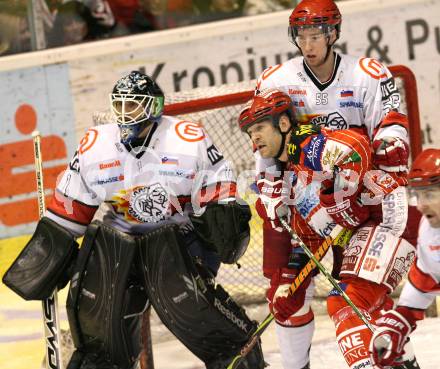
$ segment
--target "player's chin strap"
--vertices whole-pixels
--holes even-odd
[[[279,150],[275,157],[277,159],[279,159],[282,154],[284,153],[287,137],[293,128],[293,127],[292,123],[291,125],[287,132],[282,132],[281,129],[278,128],[282,137],[282,139]]]

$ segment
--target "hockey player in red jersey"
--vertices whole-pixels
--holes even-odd
[[[256,95],[266,88],[277,88],[289,96],[295,109],[294,114],[297,121],[301,124],[311,123],[334,130],[345,129],[354,129],[368,136],[373,148],[372,159],[376,167],[391,173],[407,172],[409,138],[407,130],[407,118],[401,111],[401,98],[394,79],[386,66],[373,58],[359,58],[341,54],[334,50],[334,46],[340,36],[342,20],[341,13],[333,0],[303,0],[295,7],[289,18],[289,39],[300,52],[301,56],[293,58],[281,64],[272,66],[263,71],[258,79],[255,90]],[[294,324],[295,328],[278,327],[280,341],[285,341],[287,346],[299,342],[295,349],[294,356],[300,358],[293,364],[284,363],[285,368],[300,369],[308,362],[308,353],[314,328],[313,315],[309,314],[308,318]],[[268,168],[276,166],[280,153],[275,153],[274,158],[262,158],[257,150],[256,157],[257,172],[264,172],[267,176]],[[285,243],[283,249],[289,249],[289,242],[281,235],[282,229],[277,229],[264,225],[264,243],[271,239],[283,238]],[[414,236],[417,225],[418,214],[410,206],[409,217],[413,219],[414,231],[410,233],[411,241],[415,242]]]
[[[110,96],[111,106],[117,123],[110,123],[90,128],[82,139],[76,152],[57,185],[53,199],[28,245],[5,275],[4,282],[26,299],[48,299],[55,287],[73,276],[66,305],[70,328],[76,350],[69,362],[68,369],[131,369],[136,367],[140,349],[141,316],[150,303],[165,326],[210,369],[224,368],[248,339],[257,326],[214,279],[221,262],[234,264],[245,251],[249,241],[250,229],[248,223],[251,215],[248,205],[236,198],[236,181],[230,166],[200,125],[163,114],[164,94],[156,82],[138,71],[133,71],[117,81]],[[265,367],[259,343],[239,366],[244,369]],[[103,221],[91,221],[100,205],[104,207]],[[83,235],[84,240],[78,252],[75,238]]]
[[[409,175],[409,186],[413,195],[416,199],[418,209],[423,215],[419,228],[416,260],[409,271],[408,280],[403,289],[396,308],[385,313],[377,322],[378,328],[374,334],[370,346],[371,360],[377,367],[382,368],[400,363],[400,358],[404,352],[404,345],[408,337],[416,328],[417,321],[424,318],[424,312],[440,293],[440,189],[440,149],[427,149],[418,155],[412,165]],[[379,339],[385,336],[387,340]]]
[[[345,250],[340,273],[340,286],[368,318],[374,321],[382,308],[392,308],[392,302],[388,296],[406,273],[414,258],[415,248],[405,238],[407,218],[406,177],[400,174],[392,174],[373,168],[371,146],[368,137],[352,130],[334,131],[314,125],[297,125],[289,96],[277,89],[261,90],[241,111],[239,121],[240,128],[248,134],[263,160],[276,158],[276,173],[272,170],[261,173],[257,181],[260,194],[256,207],[264,222],[264,243],[263,269],[271,284],[267,294],[269,305],[276,319],[279,343],[285,369],[308,368],[308,357],[300,354],[310,345],[311,329],[304,329],[313,324],[313,314],[310,308],[310,300],[313,295],[313,283],[309,278],[293,296],[288,296],[287,287],[306,261],[299,247],[290,246],[290,236],[281,230],[276,215],[276,207],[289,205],[291,226],[313,252],[337,224],[356,231]],[[338,343],[350,369],[370,366],[368,349],[371,333],[336,291],[332,291],[328,298],[328,313],[335,323]]]

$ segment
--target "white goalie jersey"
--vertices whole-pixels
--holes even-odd
[[[99,206],[104,202],[107,206],[103,221],[127,233],[143,233],[165,222],[175,222],[183,227],[189,222],[188,213],[202,211],[207,202],[230,201],[235,199],[236,187],[235,178],[229,164],[200,125],[168,116],[163,116],[159,124],[154,124],[143,146],[132,149],[121,144],[119,127],[115,124],[108,124],[90,128],[82,139],[74,156],[57,185],[52,202],[48,208],[47,216],[79,236],[83,234]]]
[[[267,88],[276,88],[289,95],[296,110],[296,118],[300,125],[312,123],[332,129],[338,129],[359,128],[372,139],[379,139],[385,136],[398,137],[408,143],[408,135],[405,127],[395,124],[380,128],[378,127],[385,117],[391,110],[400,112],[400,95],[394,79],[388,69],[375,59],[367,58],[357,58],[335,53],[336,60],[333,73],[329,81],[322,84],[304,62],[302,57],[291,59],[282,64],[269,67],[259,77],[256,87],[256,93]]]

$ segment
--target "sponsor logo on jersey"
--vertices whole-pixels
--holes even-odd
[[[328,114],[325,126],[333,130],[339,130],[346,129],[348,128],[348,124],[340,114],[339,112],[333,112],[329,114]]]
[[[80,172],[79,158],[78,151],[79,150],[76,150],[72,159],[69,163],[69,169],[78,173]]]
[[[429,248],[431,251],[439,251],[440,249],[440,245],[430,245]]]
[[[394,78],[390,78],[385,81],[381,82],[380,85],[382,97],[382,100],[386,100],[387,99],[392,95],[399,92],[398,91],[397,86],[396,86]]]
[[[361,158],[359,154],[355,151],[353,151],[348,157],[344,159],[343,164],[347,164],[353,162],[353,163],[362,161],[361,160]]]
[[[370,76],[375,79],[379,79],[383,78],[387,76],[385,72],[384,71],[384,67],[381,63],[374,59],[368,58],[362,58],[359,60],[359,64],[361,68],[364,72]]]
[[[179,163],[179,162],[178,158],[174,157],[166,156],[161,156],[161,163],[163,164],[178,165]]]
[[[362,109],[364,106],[363,102],[355,101],[340,101],[339,104],[340,108],[349,108],[354,107],[352,108]]]
[[[406,256],[396,257],[393,264],[392,269],[385,283],[389,285],[394,289],[399,284],[402,279],[407,273],[414,261],[416,256],[415,251],[409,251]]]
[[[305,107],[305,105],[304,101],[300,100],[299,101],[295,100],[293,100],[293,105],[296,107]]]
[[[122,174],[103,179],[98,179],[95,181],[91,182],[91,185],[102,185],[116,182],[125,180],[124,179],[124,175]]]
[[[90,128],[85,134],[83,138],[82,138],[80,142],[79,153],[83,154],[84,153],[90,149],[96,141],[98,135],[98,131],[96,129]]]
[[[325,140],[323,135],[319,134],[318,136],[313,137],[308,145],[304,149],[305,153],[305,157],[304,164],[309,168],[316,171],[322,171],[321,160],[321,156],[324,145]]]
[[[375,257],[380,257],[381,253],[382,250],[385,244],[385,242],[387,238],[387,232],[389,232],[388,228],[384,228],[379,226],[376,229],[375,235],[371,246],[369,247],[368,254]]]
[[[196,142],[204,139],[205,138],[205,134],[201,126],[201,125],[187,121],[181,121],[175,126],[175,130],[178,136],[183,140],[189,142]]]
[[[297,75],[300,79],[302,82],[307,82],[307,79],[302,72],[298,72]]]
[[[207,152],[208,158],[210,161],[212,165],[214,165],[221,161],[224,158],[220,151],[214,146],[216,145],[211,145],[211,146],[207,148]]]
[[[318,195],[320,188],[320,183],[316,181],[312,181],[309,185],[305,185],[301,182],[297,182],[296,186],[294,187],[295,195],[295,207],[296,209],[304,219],[308,218],[311,212],[319,205],[320,201]]]
[[[391,78],[381,83],[381,89],[383,108],[385,114],[394,109],[398,109],[400,105],[400,95],[398,91],[397,87],[393,78]]]
[[[322,164],[324,165],[328,165],[332,167],[343,152],[341,151],[343,150],[336,146],[332,147],[334,148],[327,149],[327,147],[322,156]]]
[[[159,170],[159,175],[166,176],[176,177],[189,179],[193,179],[195,176],[195,174],[193,170],[189,170],[177,169],[175,170]]]
[[[289,88],[288,93],[288,94],[293,95],[301,95],[305,96],[307,95],[307,91],[306,90],[296,89]]]
[[[353,97],[354,94],[352,90],[342,90],[340,94],[340,95],[342,98],[347,97]]]
[[[141,222],[157,222],[164,219],[168,209],[169,200],[167,191],[162,187],[160,183],[156,183],[149,186],[136,188],[133,192],[130,197],[128,213],[137,220]]]
[[[99,164],[99,169],[102,170],[111,168],[121,166],[121,162],[118,160],[116,160],[109,163],[103,163]]]

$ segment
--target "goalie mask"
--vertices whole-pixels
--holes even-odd
[[[131,73],[117,81],[110,96],[111,106],[112,111],[120,128],[121,136],[121,142],[127,144],[136,140],[144,129],[153,122],[159,122],[161,118],[164,106],[164,95],[157,83],[148,76],[137,71],[132,71]]]

